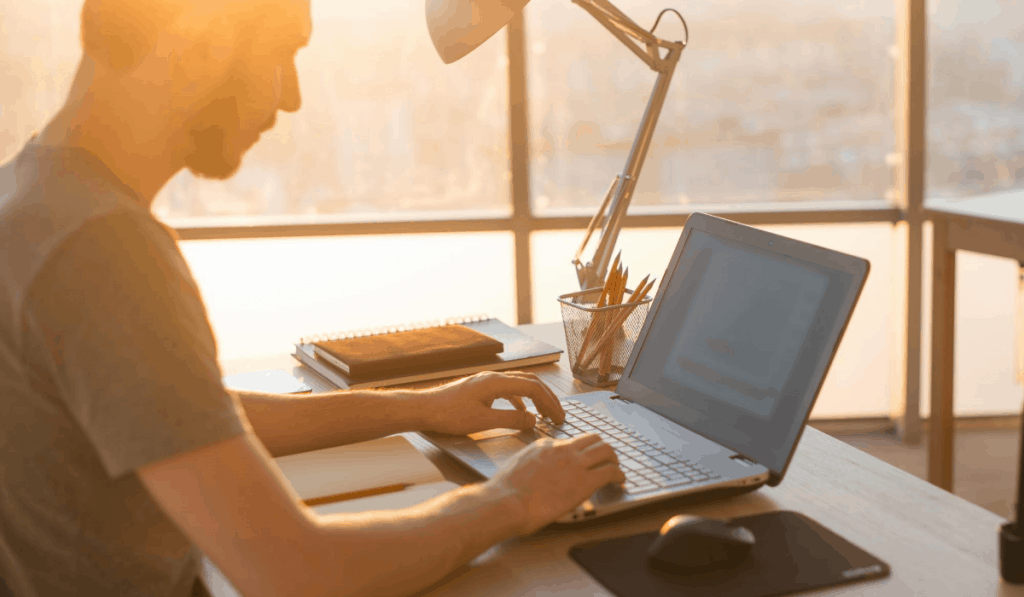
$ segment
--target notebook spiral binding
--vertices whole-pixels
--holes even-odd
[[[467,316],[446,318],[442,319],[414,322],[396,325],[348,330],[324,334],[317,334],[300,337],[300,344],[308,344],[316,342],[337,340],[361,337],[381,335],[412,330],[480,322],[492,319],[490,315],[481,313]]]

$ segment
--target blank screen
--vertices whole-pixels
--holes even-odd
[[[659,413],[744,454],[777,471],[783,467],[820,384],[814,373],[824,359],[830,358],[836,334],[846,321],[839,315],[853,277],[844,272],[717,237],[696,229],[690,231],[675,271],[670,278],[629,377],[657,394],[638,401]]]

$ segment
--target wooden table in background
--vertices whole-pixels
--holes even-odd
[[[930,201],[924,214],[933,224],[931,346],[931,407],[928,455],[928,480],[944,490],[952,491],[954,454],[954,376],[956,265],[956,251],[961,250],[1014,259],[1024,265],[1024,205],[1019,192],[958,201]]]
[[[670,517],[681,512],[721,518],[745,516],[776,510],[793,510],[808,516],[890,564],[892,571],[890,578],[800,595],[920,596],[1024,596],[1024,587],[1002,583],[998,570],[997,526],[1003,522],[1000,517],[811,428],[806,429],[784,481],[776,488],[765,487],[734,499],[682,507],[671,503],[574,527],[549,528],[531,536],[506,540],[418,595],[456,597],[586,596],[612,595],[569,558],[568,549],[578,543],[641,533],[657,529]],[[531,368],[561,397],[591,389],[571,377],[564,356],[561,363]],[[314,383],[323,384],[286,357],[226,364],[225,373],[272,368],[286,369]],[[462,483],[474,481],[472,475],[427,442],[413,435],[415,443],[451,480]],[[528,333],[547,342],[565,347],[560,324],[521,326]],[[230,590],[213,587],[215,595],[231,595]]]

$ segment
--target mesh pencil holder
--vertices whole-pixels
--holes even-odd
[[[596,307],[602,291],[600,287],[571,293],[560,296],[562,318],[570,366],[574,377],[587,384],[600,387],[613,385],[619,380],[650,308],[651,296],[632,304],[628,302],[634,291],[626,288],[623,304],[603,307]]]

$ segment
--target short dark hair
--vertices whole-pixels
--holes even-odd
[[[189,2],[178,0],[85,0],[81,16],[81,39],[84,52],[92,58],[116,70],[125,71],[136,65],[153,48],[160,32],[178,15],[186,9]]]

